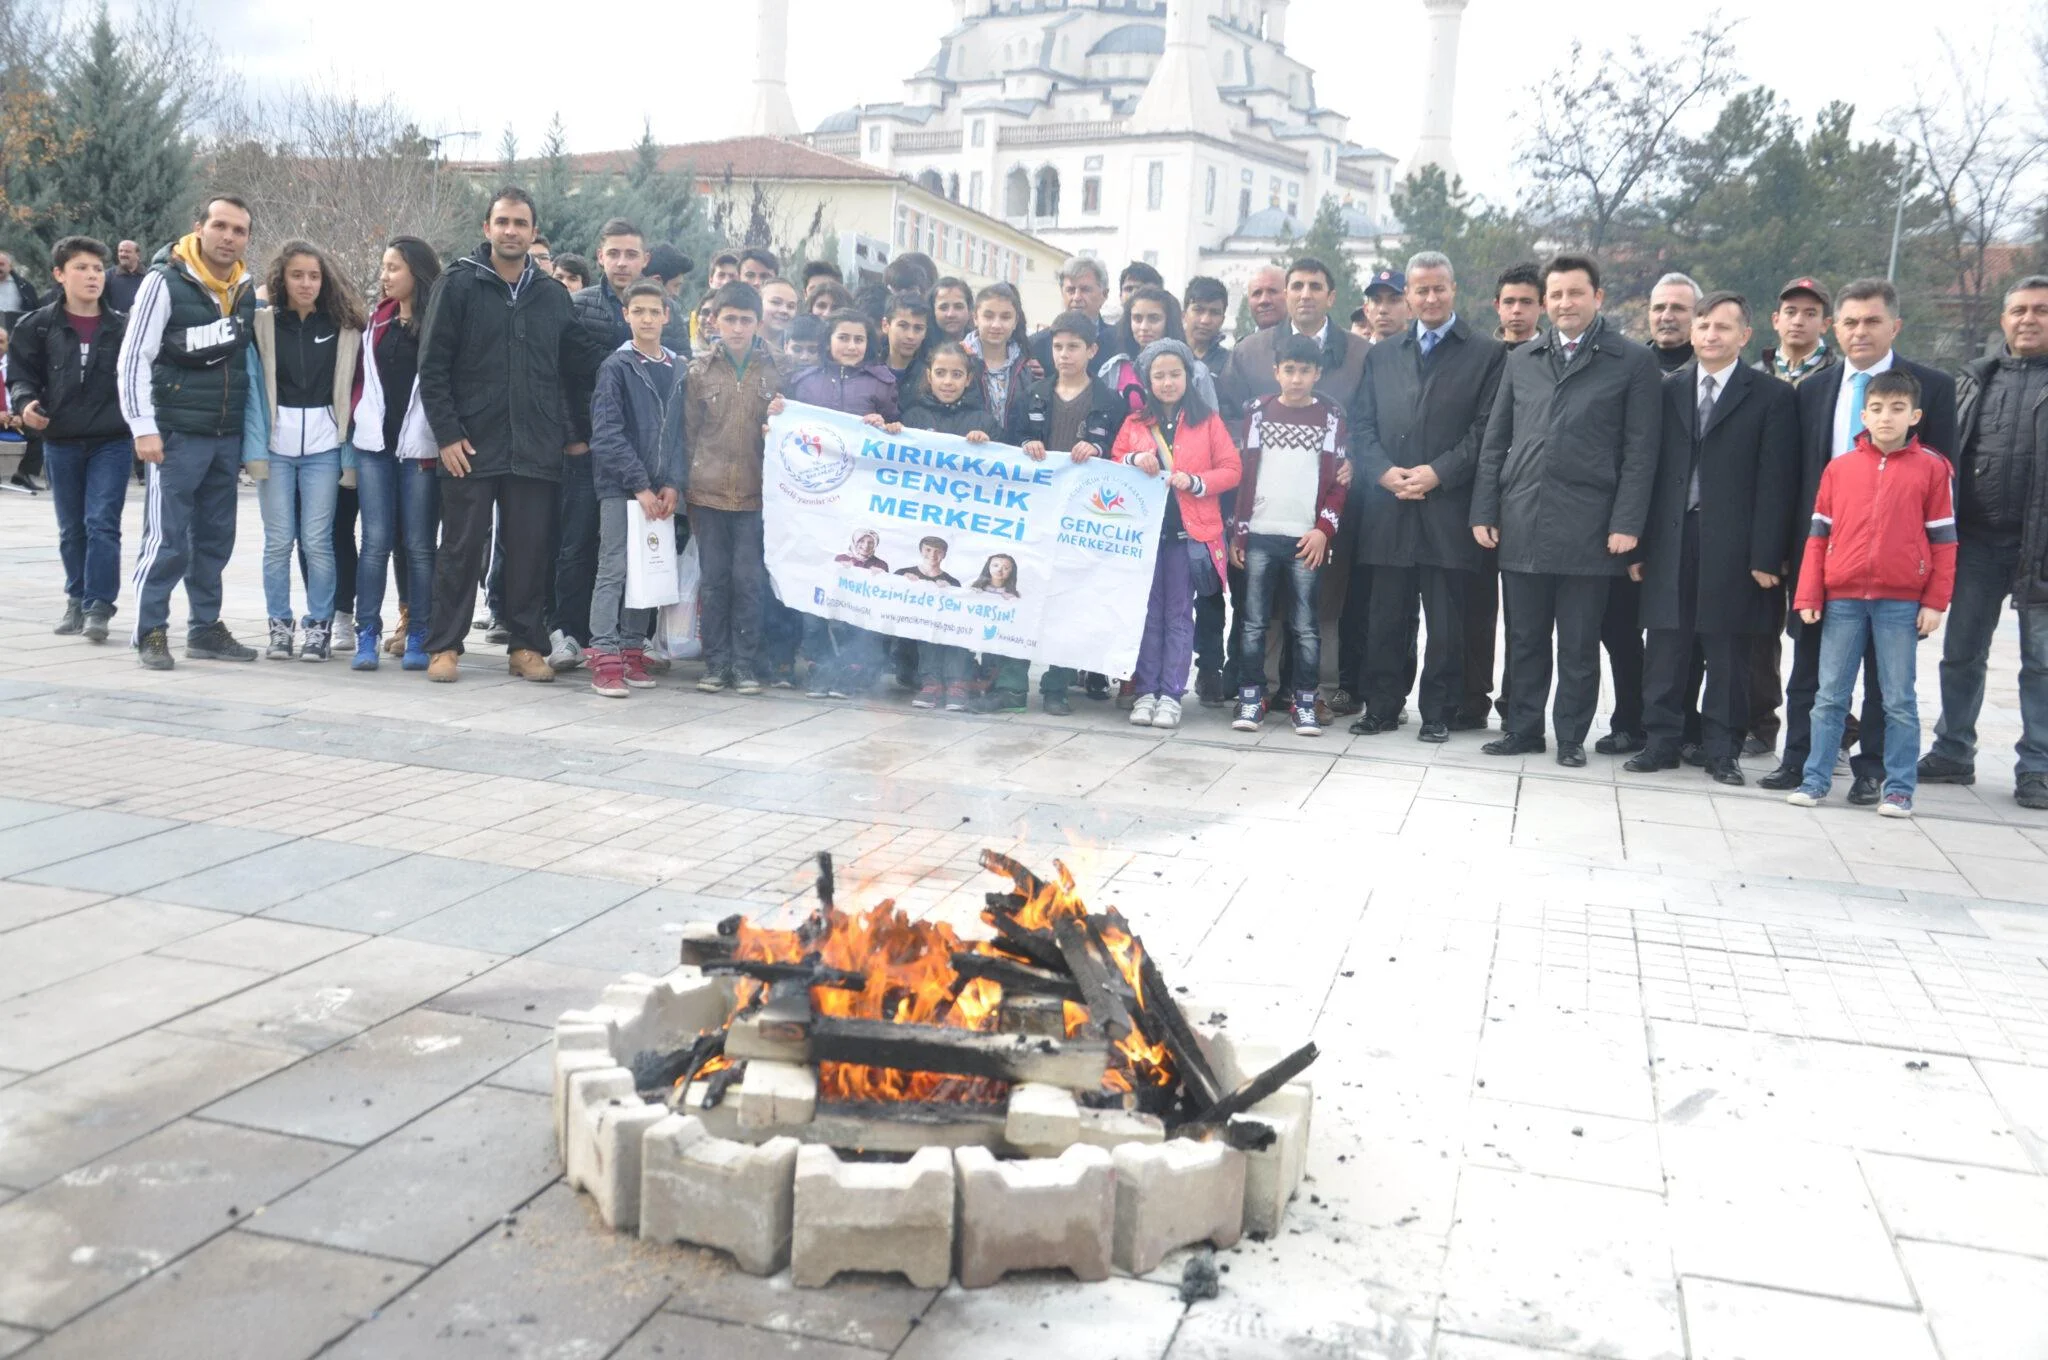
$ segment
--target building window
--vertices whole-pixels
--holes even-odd
[[[1212,166],[1207,168],[1205,178],[1205,199],[1204,214],[1205,218],[1214,218],[1218,192],[1218,170]]]
[[[912,210],[904,205],[897,208],[895,243],[898,249],[911,250],[915,235]]]
[[[1084,171],[1098,171],[1103,168],[1104,158],[1100,155],[1092,155],[1084,158]]]
[[[986,129],[986,124],[985,120],[978,119],[971,122],[971,145],[976,148],[980,148],[985,145]]]
[[[1020,166],[1011,170],[1006,178],[1005,195],[1005,215],[1012,218],[1024,218],[1030,215],[1032,189],[1029,173]]]
[[[1252,203],[1253,191],[1249,188],[1245,188],[1240,191],[1238,218],[1240,226],[1248,219],[1252,212]]]
[[[1245,185],[1249,186],[1255,184],[1255,179],[1254,172],[1250,169],[1246,169],[1241,172],[1241,182]]]
[[[870,152],[879,152],[881,148],[882,129],[878,124],[868,128],[868,148]]]
[[[1101,194],[1102,182],[1099,176],[1084,177],[1083,190],[1082,211],[1087,214],[1098,214],[1101,210]]]
[[[968,206],[978,211],[982,209],[984,193],[984,176],[982,171],[975,171],[970,174]]]
[[[960,177],[956,172],[948,175],[947,186],[947,196],[949,200],[956,203],[960,202]]]
[[[1287,185],[1288,207],[1289,215],[1298,215],[1300,200],[1300,183],[1291,181]]]
[[[1165,165],[1162,161],[1153,161],[1148,164],[1147,173],[1147,206],[1149,210],[1158,210],[1163,206]]]
[[[1037,177],[1034,210],[1034,217],[1049,220],[1056,220],[1059,214],[1060,198],[1060,183],[1057,171],[1050,166],[1041,169]]]
[[[1268,206],[1274,208],[1280,207],[1281,202],[1281,196],[1282,180],[1277,176],[1271,176],[1269,180],[1269,195]]]
[[[1323,151],[1323,171],[1325,175],[1331,174],[1333,170],[1334,154],[1331,148],[1325,147]]]
[[[1391,193],[1391,189],[1392,173],[1391,169],[1383,169],[1383,192]]]

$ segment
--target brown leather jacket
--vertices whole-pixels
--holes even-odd
[[[769,350],[757,339],[741,374],[721,344],[714,342],[707,354],[692,361],[686,375],[684,418],[690,461],[686,498],[689,505],[728,511],[756,511],[762,509],[763,431],[769,405],[781,389],[782,376]]]

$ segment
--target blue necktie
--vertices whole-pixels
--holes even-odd
[[[1845,453],[1854,447],[1856,440],[1865,431],[1864,410],[1868,388],[1874,375],[1866,372],[1852,374],[1852,408],[1848,432],[1849,446],[1840,451]]]
[[[1426,357],[1432,352],[1439,338],[1435,331],[1426,330],[1421,333],[1419,342],[1422,355]]]

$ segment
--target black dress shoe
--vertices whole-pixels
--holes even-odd
[[[1702,769],[1707,763],[1704,747],[1701,743],[1684,743],[1680,748],[1679,755],[1683,764]]]
[[[1767,790],[1784,791],[1798,788],[1803,780],[1803,768],[1788,763],[1780,765],[1769,774],[1762,777],[1759,781],[1759,786]]]
[[[1775,743],[1761,737],[1752,735],[1745,740],[1742,750],[1743,755],[1751,757],[1764,756],[1775,752]]]
[[[1725,757],[1711,760],[1705,763],[1706,772],[1716,783],[1732,786],[1743,786],[1746,782],[1743,772],[1734,758]]]
[[[1481,713],[1476,715],[1458,714],[1449,721],[1448,726],[1451,731],[1462,731],[1485,730],[1489,727],[1488,714]]]
[[[1440,721],[1422,723],[1416,738],[1420,741],[1436,744],[1448,742],[1450,735],[1450,725]]]
[[[1510,756],[1545,752],[1547,748],[1545,740],[1542,736],[1525,737],[1512,734],[1507,734],[1482,746],[1482,753],[1494,756]]]
[[[1623,769],[1633,773],[1648,773],[1678,768],[1681,754],[1666,747],[1652,745],[1633,756],[1623,764]]]
[[[1392,718],[1381,718],[1368,713],[1349,725],[1348,730],[1354,735],[1376,735],[1394,731],[1398,723]],[[1333,704],[1332,709],[1334,714],[1335,708]]]
[[[1555,759],[1558,765],[1570,768],[1583,767],[1588,763],[1583,743],[1560,741]]]
[[[1869,776],[1855,776],[1848,797],[1849,804],[1860,806],[1876,805],[1881,800],[1881,784],[1877,778]]]
[[[1943,783],[1970,786],[1975,783],[1974,764],[1958,761],[1946,756],[1930,753],[1920,758],[1917,768],[1919,782],[1924,784]]]
[[[1617,731],[1600,738],[1595,744],[1595,751],[1605,755],[1625,755],[1642,750],[1647,744],[1647,738],[1644,734]]]

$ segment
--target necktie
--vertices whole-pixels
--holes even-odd
[[[1419,342],[1422,355],[1427,358],[1436,346],[1439,337],[1435,331],[1424,330],[1421,334]]]
[[[1574,360],[1580,341],[1576,339],[1564,341],[1564,351],[1565,362],[1568,367]]]
[[[1848,444],[1841,452],[1847,453],[1865,429],[1863,413],[1868,391],[1873,374],[1860,372],[1852,375],[1852,406],[1848,429]]]
[[[1699,510],[1701,503],[1699,464],[1699,441],[1703,439],[1708,427],[1715,404],[1718,381],[1714,375],[1703,375],[1700,387],[1700,398],[1697,412],[1696,437],[1693,466],[1689,483],[1687,508],[1689,512]]]
[[[1697,420],[1696,433],[1703,437],[1707,430],[1716,401],[1717,379],[1711,375],[1706,375],[1701,381]]]

